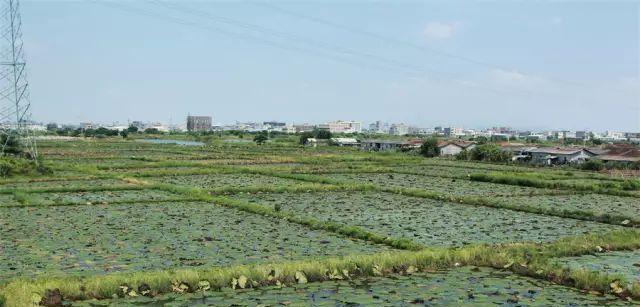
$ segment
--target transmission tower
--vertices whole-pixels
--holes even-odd
[[[18,0],[1,0],[0,9],[0,84],[0,141],[0,155],[13,154],[21,152],[31,159],[37,159],[37,150],[32,131],[29,127],[31,114],[30,110],[29,87],[26,75],[20,13]]]

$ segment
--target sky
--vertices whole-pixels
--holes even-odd
[[[442,125],[472,128],[507,126],[522,129],[620,130],[640,132],[640,27],[638,2],[582,1],[358,1],[171,1],[46,1],[22,0],[21,5],[25,49],[31,92],[33,120],[45,122],[74,123],[87,121],[105,123],[139,120],[183,124],[187,115],[211,115],[216,123],[275,120],[295,123],[343,120],[402,122],[422,127]]]

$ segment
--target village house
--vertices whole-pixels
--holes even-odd
[[[531,156],[531,162],[537,164],[554,165],[558,164],[581,163],[590,158],[596,156],[596,154],[589,150],[584,148],[575,148],[548,147],[544,148],[539,148],[528,151]]]
[[[364,140],[361,144],[361,149],[367,151],[379,151],[402,150],[407,150],[419,148],[423,144],[422,140],[399,141],[387,140]]]
[[[439,142],[438,146],[440,149],[440,156],[452,156],[457,154],[465,150],[469,150],[473,149],[477,143],[468,141],[457,140],[455,141],[451,141]]]
[[[596,157],[606,163],[607,162],[629,163],[633,163],[640,162],[640,149],[633,146],[623,145],[615,145],[607,147],[603,150],[602,154]]]

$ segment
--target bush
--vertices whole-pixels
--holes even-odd
[[[48,167],[40,166],[36,162],[36,161],[23,158],[7,156],[2,156],[4,157],[0,157],[0,177],[7,177],[18,174],[45,173],[50,173],[51,171]]]
[[[466,149],[462,150],[462,151],[455,155],[455,159],[458,160],[469,160],[469,153]]]
[[[308,139],[311,138],[315,137],[314,136],[311,132],[303,132],[300,134],[299,143],[299,144],[304,145],[306,144]]]
[[[470,160],[480,161],[497,162],[509,162],[511,159],[511,153],[502,150],[499,146],[491,144],[483,144],[475,147],[470,151],[468,155]]]
[[[580,167],[581,169],[586,170],[595,171],[599,171],[603,169],[604,168],[604,164],[601,160],[595,159],[590,159],[583,163]]]
[[[253,141],[256,142],[257,145],[261,145],[263,144],[268,140],[268,136],[266,131],[264,131],[259,133],[254,137]]]
[[[21,143],[20,143],[18,138],[15,137],[15,135],[8,135],[4,134],[6,135],[0,135],[0,146],[4,145],[4,153],[7,154],[15,155],[19,155],[23,153],[23,149]]]
[[[420,148],[420,154],[426,157],[436,157],[440,155],[440,149],[438,146],[438,142],[436,138],[430,138],[426,140]]]

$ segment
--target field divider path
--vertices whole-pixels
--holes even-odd
[[[630,284],[620,276],[585,270],[573,270],[556,264],[550,260],[557,257],[576,256],[595,253],[604,246],[609,250],[630,250],[640,248],[640,233],[634,228],[606,233],[568,237],[549,244],[518,243],[491,245],[487,244],[473,245],[455,249],[439,248],[429,248],[416,251],[396,251],[365,255],[351,255],[338,258],[325,258],[310,260],[222,267],[179,269],[86,276],[52,277],[40,277],[33,279],[18,279],[0,287],[0,304],[9,307],[35,306],[45,299],[49,291],[56,289],[66,301],[76,301],[131,296],[131,292],[123,292],[123,285],[128,289],[149,289],[149,294],[155,296],[171,292],[190,293],[205,291],[217,291],[237,285],[239,279],[245,280],[241,288],[257,288],[267,286],[326,281],[336,279],[346,279],[399,274],[408,275],[414,272],[431,272],[463,266],[480,266],[512,271],[517,274],[550,281],[555,283],[605,294],[609,293],[625,299],[640,299],[640,282]],[[613,283],[626,285],[623,291],[611,286]]]
[[[631,227],[640,226],[640,218],[632,216],[628,216],[611,214],[599,214],[589,211],[538,207],[533,205],[516,205],[503,201],[493,200],[489,198],[480,196],[457,196],[431,191],[424,189],[383,187],[373,184],[363,184],[314,175],[306,174],[290,174],[273,172],[257,169],[243,168],[242,171],[251,173],[310,182],[314,182],[349,187],[350,190],[369,191],[376,191],[443,201],[454,203],[503,209],[522,212],[588,221]]]

